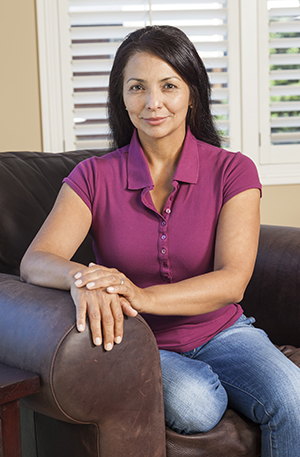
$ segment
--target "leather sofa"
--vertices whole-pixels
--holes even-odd
[[[77,333],[75,325],[75,310],[68,291],[42,288],[22,282],[19,277],[20,259],[51,208],[63,179],[78,162],[93,155],[102,155],[100,151],[86,150],[61,153],[7,152],[0,155],[0,362],[12,366],[39,374],[41,383],[40,392],[22,400],[21,414],[23,457],[213,457],[258,457],[260,453],[260,428],[233,410],[228,410],[218,425],[208,433],[191,436],[183,436],[165,428],[159,356],[155,340],[150,329],[140,316],[125,319],[125,335],[122,344],[107,352],[92,344],[89,328],[82,334]],[[258,325],[266,330],[274,343],[280,346],[284,353],[300,366],[300,301],[300,228],[262,226],[258,256],[254,273],[242,303],[247,315],[254,315]],[[86,263],[94,260],[90,239],[88,237],[75,255],[76,260]]]

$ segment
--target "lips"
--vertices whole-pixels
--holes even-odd
[[[144,118],[144,122],[145,121],[151,125],[159,125],[163,123],[166,119],[166,117],[153,117],[151,118]]]

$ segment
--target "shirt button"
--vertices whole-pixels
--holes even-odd
[[[163,240],[167,239],[166,238],[166,235],[162,235],[161,238]]]
[[[164,226],[166,225],[166,221],[162,221],[161,225]]]
[[[171,209],[168,208],[164,211],[168,214],[170,214],[171,213]]]
[[[161,253],[164,254],[166,254],[167,251],[164,247],[162,250],[161,248]]]

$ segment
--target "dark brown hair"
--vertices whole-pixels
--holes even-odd
[[[118,49],[114,61],[110,76],[108,105],[109,123],[113,140],[113,147],[122,147],[130,142],[134,127],[125,108],[123,97],[123,88],[124,70],[130,58],[138,52],[145,52],[155,55],[171,66],[189,86],[191,97],[192,109],[189,108],[187,116],[187,124],[196,138],[216,146],[221,146],[221,139],[214,125],[210,109],[210,102],[211,90],[208,76],[205,67],[194,46],[187,36],[180,29],[170,26],[149,26],[133,32],[127,36]]]

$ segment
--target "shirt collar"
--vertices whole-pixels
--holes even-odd
[[[149,187],[153,187],[153,183],[147,162],[138,139],[137,131],[135,130],[129,145],[128,154],[128,189],[135,190]],[[197,182],[199,171],[199,161],[197,141],[188,128],[181,155],[174,177],[174,181],[184,182],[193,184]]]

